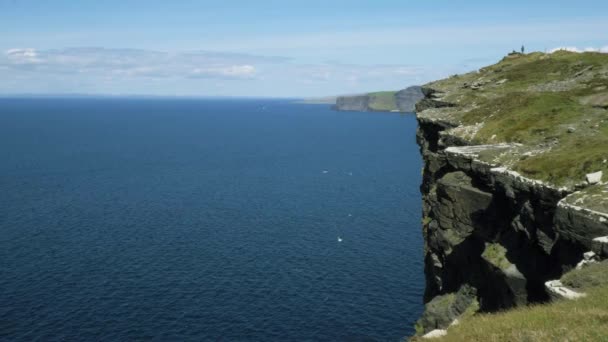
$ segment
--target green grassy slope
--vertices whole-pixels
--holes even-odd
[[[381,92],[377,92],[369,93],[368,96],[370,96],[370,101],[369,106],[371,110],[378,111],[393,111],[398,110],[395,97],[396,91],[383,91]]]
[[[558,185],[583,181],[585,174],[602,170],[608,175],[608,54],[596,53],[576,53],[562,51],[551,54],[537,53],[509,56],[497,64],[484,68],[479,71],[431,83],[426,86],[445,92],[444,101],[455,103],[457,107],[440,110],[437,116],[470,128],[457,130],[456,134],[476,144],[487,144],[503,142],[520,143],[523,147],[512,153],[490,156],[492,161],[509,167],[531,178],[542,180]]]
[[[478,341],[482,342],[501,341],[521,342],[528,341],[540,342],[571,341],[608,341],[608,262],[602,262],[577,271],[570,272],[562,278],[562,282],[569,286],[573,286],[579,291],[583,290],[589,296],[574,301],[562,300],[548,304],[519,308],[497,314],[479,314],[463,319],[460,324],[449,328],[447,337],[432,340],[439,342],[464,341]],[[414,338],[413,341],[425,341],[421,338]]]

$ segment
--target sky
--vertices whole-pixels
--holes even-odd
[[[478,1],[314,0],[226,0],[220,1],[116,0],[0,0],[0,95],[23,94],[92,94],[115,95],[305,97],[326,96],[398,89],[473,70],[497,62],[507,53],[524,45],[527,51],[547,51],[562,47],[608,51],[608,1],[519,1]]]

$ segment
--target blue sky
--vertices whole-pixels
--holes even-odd
[[[328,0],[290,1],[191,1],[123,0],[119,1],[57,0],[44,2],[35,0],[0,0],[0,94],[31,93],[145,94],[154,95],[307,97],[395,89],[474,69],[497,61],[510,50],[525,44],[528,50],[544,51],[559,47],[608,49],[608,1],[459,1]]]

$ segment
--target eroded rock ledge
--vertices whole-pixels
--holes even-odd
[[[417,324],[418,335],[424,335],[438,329],[446,329],[455,319],[476,311],[493,312],[531,303],[541,303],[551,299],[544,283],[558,279],[582,260],[585,252],[592,250],[602,253],[605,246],[598,242],[597,237],[608,236],[608,213],[592,204],[596,202],[580,194],[580,186],[559,187],[537,180],[527,178],[505,166],[480,157],[485,154],[494,155],[518,149],[518,144],[499,143],[495,144],[475,145],[457,130],[461,124],[456,120],[451,120],[449,115],[441,115],[443,111],[452,112],[457,105],[443,100],[440,91],[424,87],[425,99],[418,103],[418,125],[417,140],[424,160],[423,181],[421,188],[423,199],[423,232],[425,241],[426,311]]]

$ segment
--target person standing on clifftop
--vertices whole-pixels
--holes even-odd
[[[521,53],[524,54],[525,52],[525,48],[523,44],[521,48]]]

